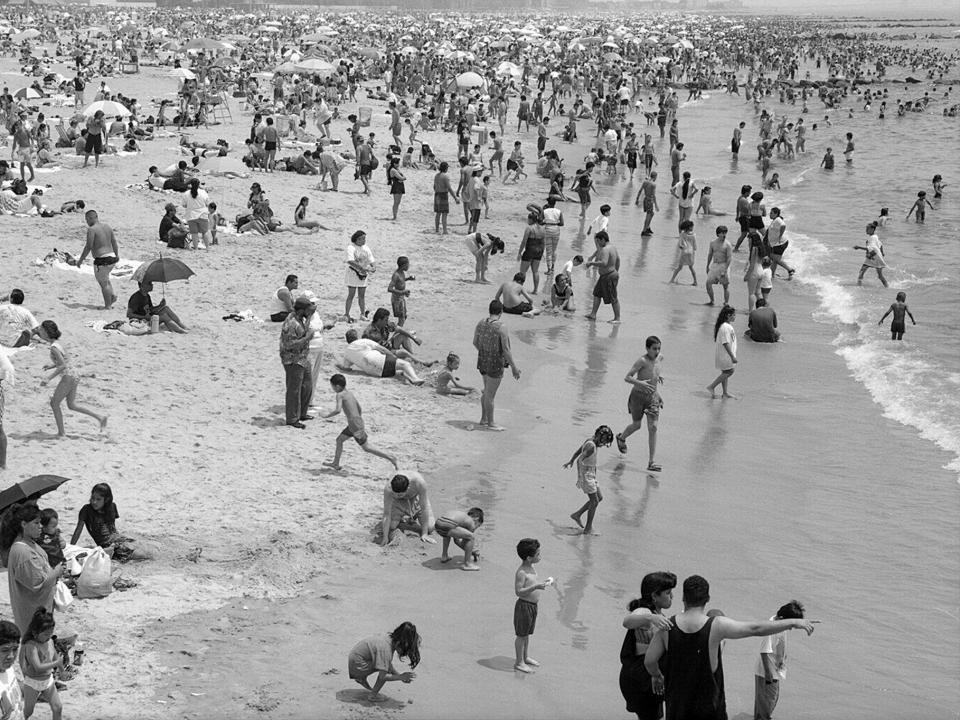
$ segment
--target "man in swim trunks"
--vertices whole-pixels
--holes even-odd
[[[662,359],[660,355],[661,341],[657,336],[649,336],[646,340],[646,353],[633,364],[624,379],[632,388],[628,400],[628,410],[632,420],[622,432],[616,436],[617,448],[624,454],[627,450],[626,438],[641,428],[643,418],[647,417],[649,448],[648,471],[659,472],[662,467],[655,462],[659,413],[663,405],[658,386],[664,381],[660,375],[660,364]]]
[[[482,508],[472,507],[465,512],[453,511],[445,514],[436,520],[435,525],[436,532],[443,540],[441,563],[446,563],[450,561],[448,551],[451,540],[464,551],[464,560],[461,569],[467,571],[476,571],[480,569],[478,564],[479,554],[477,550],[476,535],[484,521],[484,514]]]
[[[110,281],[110,274],[119,260],[118,245],[111,227],[100,222],[96,211],[88,210],[85,214],[85,218],[88,228],[85,246],[77,261],[77,268],[81,267],[88,253],[92,255],[94,262],[94,275],[101,289],[104,302],[105,309],[110,309],[117,298]]]
[[[598,268],[599,276],[593,291],[593,306],[591,312],[586,317],[591,320],[595,320],[601,301],[612,306],[614,317],[610,322],[616,324],[620,324],[620,305],[617,292],[617,287],[619,278],[620,258],[618,252],[610,243],[609,236],[605,230],[595,233],[595,242],[598,248],[595,255],[595,259],[586,263],[587,267],[593,266]]]
[[[650,225],[655,212],[659,210],[655,195],[656,189],[657,171],[652,171],[647,179],[644,180],[636,197],[635,205],[640,205],[641,196],[643,196],[643,210],[645,214],[645,218],[641,236],[648,236],[653,234]]]
[[[346,332],[345,337],[347,344],[343,359],[343,364],[348,370],[355,367],[368,376],[387,378],[396,376],[398,370],[413,385],[422,385],[425,381],[418,377],[413,367],[409,361],[397,358],[395,354],[371,338],[359,338],[359,333],[354,328]]]
[[[426,483],[422,475],[415,471],[406,471],[402,474],[396,474],[386,485],[384,489],[383,512],[380,545],[385,546],[389,543],[395,530],[407,527],[419,531],[421,542],[436,544],[436,539],[429,536],[434,530],[435,520],[427,493]]]
[[[340,461],[345,441],[352,437],[364,451],[387,460],[397,469],[398,465],[395,457],[370,445],[362,416],[362,409],[356,398],[351,391],[346,390],[346,379],[342,374],[336,373],[330,379],[330,384],[336,395],[336,404],[332,411],[323,416],[327,419],[333,417],[342,410],[347,419],[347,425],[336,438],[336,444],[335,455],[332,461],[328,461],[323,464],[336,470],[341,470]]]
[[[735,217],[740,227],[740,235],[733,249],[737,251],[750,230],[749,222],[750,218],[750,196],[752,188],[749,184],[741,186],[741,193],[737,200]]]
[[[539,309],[535,309],[531,299],[522,286],[526,277],[524,273],[519,272],[514,275],[512,280],[504,282],[497,291],[495,300],[502,300],[504,313],[532,317],[539,314]]]
[[[706,289],[709,299],[709,305],[713,306],[715,301],[713,286],[718,283],[723,286],[724,294],[724,305],[729,304],[730,297],[729,286],[729,267],[732,260],[733,249],[727,238],[728,228],[722,224],[716,228],[716,237],[710,244],[707,257],[707,264]]]
[[[99,168],[100,156],[103,152],[104,138],[106,130],[104,112],[98,109],[93,116],[86,121],[86,135],[84,147],[84,160],[83,167],[87,167],[91,152],[95,155],[95,166]]]

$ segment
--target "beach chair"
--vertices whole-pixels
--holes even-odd
[[[73,148],[74,144],[70,139],[66,132],[66,128],[62,125],[54,125],[58,135],[58,141],[56,144],[57,147]]]
[[[358,109],[358,115],[359,125],[362,127],[369,127],[371,123],[372,113],[372,108],[368,106],[360,106]]]

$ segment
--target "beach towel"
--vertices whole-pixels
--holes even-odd
[[[94,268],[92,262],[86,262],[79,268],[75,265],[69,264],[66,260],[55,258],[52,253],[47,259],[35,258],[33,265],[40,266],[48,265],[59,270],[65,270],[87,275],[94,276]],[[142,263],[141,261],[133,261],[125,259],[121,259],[114,267],[111,276],[115,278],[119,278],[132,277],[133,273]]]
[[[262,324],[264,320],[254,314],[252,310],[248,309],[240,312],[232,312],[229,314],[222,317],[223,321],[232,320],[237,322],[246,321],[251,321]]]
[[[103,334],[127,335],[123,329],[127,321],[122,320],[106,321],[98,320],[96,321],[86,321],[84,325],[90,328],[95,332]]]

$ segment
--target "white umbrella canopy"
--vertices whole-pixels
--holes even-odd
[[[176,78],[185,80],[190,79],[196,79],[196,74],[186,68],[178,67],[180,68],[175,68],[168,72],[168,76]]]
[[[464,72],[457,76],[453,82],[458,88],[478,88],[486,86],[486,82],[482,76],[475,72]]]
[[[330,63],[319,58],[306,58],[294,63],[295,70],[313,75],[328,75],[335,72],[335,67]]]
[[[84,109],[83,114],[86,117],[91,117],[98,111],[102,111],[105,116],[110,117],[117,117],[115,116],[127,117],[131,115],[130,111],[123,105],[115,101],[104,100],[98,101],[91,104]]]

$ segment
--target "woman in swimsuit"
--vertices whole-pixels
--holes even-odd
[[[60,405],[65,399],[69,409],[92,417],[99,422],[101,432],[105,429],[108,419],[106,415],[100,415],[89,409],[76,404],[76,392],[79,382],[79,374],[73,369],[59,340],[61,334],[56,323],[51,320],[45,320],[41,325],[42,334],[50,343],[50,355],[52,364],[44,366],[43,370],[55,370],[50,376],[40,383],[45,385],[54,378],[60,375],[60,380],[51,399],[51,404],[58,430],[58,436],[66,437],[62,412]]]

